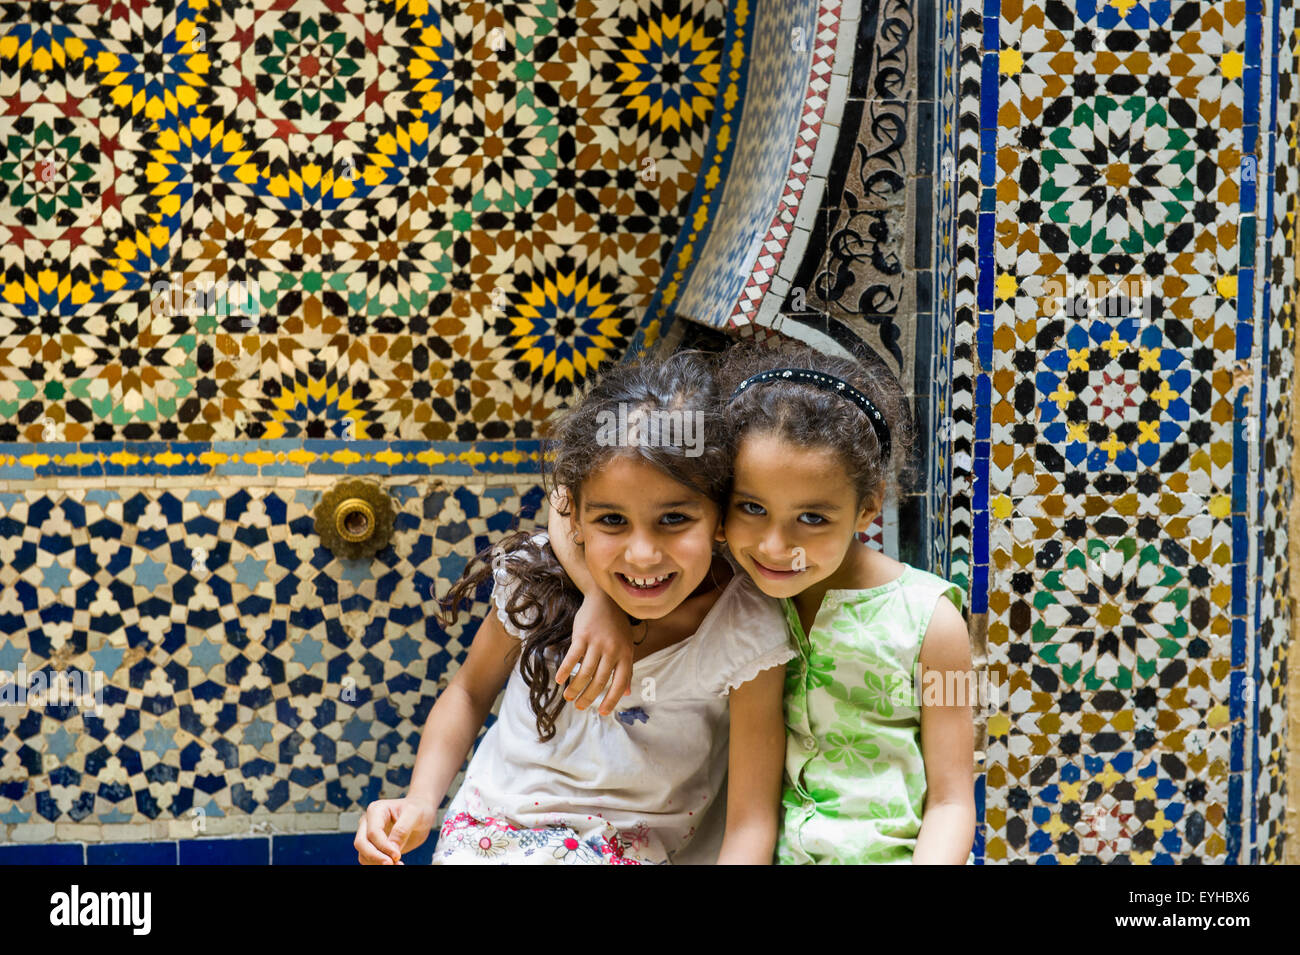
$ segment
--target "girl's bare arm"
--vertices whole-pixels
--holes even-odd
[[[779,665],[760,672],[754,679],[732,691],[729,700],[730,717],[729,764],[726,829],[717,864],[772,864],[777,836],[781,796],[781,781],[785,750],[785,729],[782,704],[786,666]]]
[[[927,790],[924,813],[912,861],[916,864],[964,864],[973,845],[975,826],[973,721],[972,715],[973,693],[975,689],[967,629],[959,611],[947,598],[940,598],[923,642],[920,657],[923,688],[930,686],[929,680],[938,680],[945,698],[927,705],[922,686],[921,739]],[[952,691],[957,691],[951,699],[945,697]]]
[[[520,644],[519,640],[506,633],[495,613],[488,612],[475,636],[466,659],[435,703],[426,721],[411,780],[410,797],[428,802],[435,809],[440,805],[450,783],[463,763],[499,692],[509,675]]]
[[[360,863],[365,865],[402,864],[401,856],[424,842],[437,819],[437,811],[450,784],[466,756],[512,666],[512,655],[518,648],[518,641],[506,634],[495,614],[489,613],[478,630],[466,660],[434,704],[425,723],[408,794],[401,799],[377,800],[369,804],[359,820],[354,843]]]

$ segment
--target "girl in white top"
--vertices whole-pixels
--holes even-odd
[[[768,864],[775,845],[784,743],[782,708],[784,663],[794,655],[778,605],[715,551],[728,475],[712,370],[699,353],[678,353],[664,360],[614,366],[552,429],[555,458],[550,476],[572,497],[571,519],[591,578],[632,619],[635,649],[630,676],[634,690],[610,716],[568,705],[557,678],[581,595],[560,567],[545,535],[519,534],[477,557],[447,596],[451,610],[493,576],[492,605],[462,665],[429,714],[406,798],[373,802],[361,820],[355,843],[362,864],[395,864],[429,835],[445,792],[508,677],[497,721],[483,739],[445,816],[434,863],[648,863],[699,861]],[[711,827],[726,811],[720,850]],[[729,773],[725,805],[717,798]]]

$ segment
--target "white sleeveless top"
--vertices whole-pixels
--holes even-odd
[[[634,663],[630,695],[624,697],[610,716],[601,717],[596,706],[580,712],[567,702],[558,712],[555,737],[540,743],[526,684],[517,665],[511,673],[495,724],[489,729],[469,765],[463,785],[450,804],[443,836],[456,836],[438,847],[434,861],[453,862],[459,845],[469,854],[490,841],[476,830],[484,820],[493,820],[499,832],[564,826],[590,845],[615,837],[627,862],[715,862],[726,805],[715,805],[725,780],[729,745],[728,693],[763,671],[795,657],[778,601],[763,595],[743,571],[728,583],[693,635]],[[512,636],[523,637],[504,610],[519,582],[508,569],[514,555],[498,555],[493,561],[495,584],[492,598],[499,620]],[[498,839],[491,861],[541,861],[510,858],[538,839]],[[690,852],[682,853],[698,834]],[[545,544],[546,534],[533,539]]]

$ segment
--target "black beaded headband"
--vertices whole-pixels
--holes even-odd
[[[733,400],[752,385],[772,381],[796,381],[838,394],[855,403],[867,414],[879,443],[883,460],[887,462],[890,456],[891,446],[890,431],[882,414],[866,395],[841,379],[808,369],[796,368],[782,368],[762,372],[745,379],[735,390],[729,400]]]

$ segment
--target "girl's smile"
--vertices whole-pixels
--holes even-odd
[[[664,595],[677,576],[677,572],[655,576],[631,576],[616,571],[615,576],[624,586],[634,599],[651,599]]]
[[[760,574],[774,580],[788,580],[804,572],[806,568],[782,570],[766,566],[755,558],[752,558],[753,567],[758,570]]]

